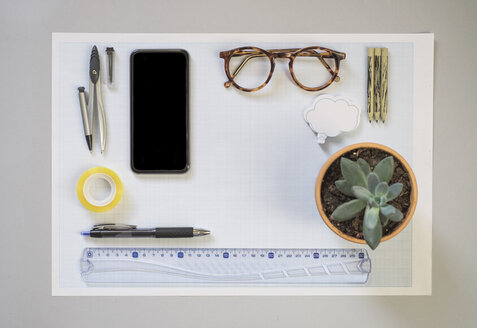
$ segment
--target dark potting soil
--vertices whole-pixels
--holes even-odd
[[[324,177],[321,188],[321,193],[323,208],[327,216],[331,217],[332,212],[343,203],[353,199],[353,198],[342,194],[336,187],[334,182],[343,178],[340,167],[340,157],[332,163]],[[398,182],[403,183],[403,189],[399,197],[390,202],[390,204],[401,211],[405,218],[410,206],[411,192],[411,181],[405,168],[401,162],[394,156],[394,173],[389,185]],[[355,161],[359,158],[366,160],[370,165],[372,170],[382,160],[391,154],[376,148],[359,148],[346,153],[342,156]],[[363,239],[362,227],[363,225],[364,209],[356,218],[345,221],[329,220],[339,230],[348,235],[359,239]],[[389,235],[402,224],[402,221],[398,222],[389,221],[387,225],[383,227],[383,236]]]

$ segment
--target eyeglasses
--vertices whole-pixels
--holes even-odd
[[[275,58],[289,59],[289,71],[294,82],[301,88],[308,91],[318,91],[324,89],[334,81],[338,82],[340,80],[338,73],[340,61],[346,59],[346,54],[329,49],[315,46],[298,49],[279,49],[265,50],[255,47],[243,47],[234,49],[227,51],[220,52],[220,58],[224,59],[225,68],[225,72],[229,80],[223,84],[227,89],[232,85],[243,91],[250,92],[258,91],[267,85],[271,78],[275,67]]]

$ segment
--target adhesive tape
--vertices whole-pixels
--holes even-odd
[[[83,173],[78,182],[77,187],[77,194],[80,201],[85,208],[94,212],[105,212],[111,210],[118,204],[122,197],[123,191],[122,183],[117,174],[113,171],[104,167],[96,167],[90,169]]]

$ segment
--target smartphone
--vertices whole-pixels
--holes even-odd
[[[137,173],[185,173],[189,168],[189,125],[188,121],[189,111],[189,56],[186,50],[179,49],[169,49],[165,50],[137,50],[132,53],[130,59],[130,87],[131,159],[131,169]]]

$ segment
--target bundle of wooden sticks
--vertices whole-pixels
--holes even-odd
[[[368,101],[367,108],[368,118],[370,122],[374,120],[378,123],[381,119],[384,124],[387,118],[387,108],[388,68],[388,48],[368,48],[368,73],[367,96]]]

